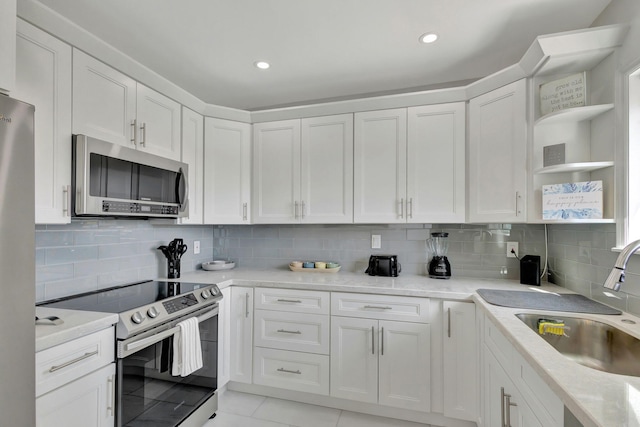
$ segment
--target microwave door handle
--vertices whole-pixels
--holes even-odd
[[[185,211],[187,206],[188,200],[188,180],[186,175],[182,168],[180,168],[176,185],[176,191],[178,202],[180,206],[180,211]]]

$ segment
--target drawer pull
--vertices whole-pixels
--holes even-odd
[[[302,334],[302,332],[300,331],[292,331],[281,329],[277,330],[278,334],[279,333],[298,334]]]
[[[300,300],[281,299],[277,299],[277,302],[281,302],[294,303],[302,303],[302,301]]]
[[[301,371],[299,370],[294,371],[285,369],[283,368],[278,368],[277,371],[280,372],[295,374],[301,374]]]
[[[385,306],[380,306],[366,305],[365,304],[364,309],[374,309],[387,310],[391,310],[392,308],[393,307]]]
[[[88,353],[86,353],[83,355],[60,365],[56,365],[52,366],[49,370],[51,373],[59,370],[81,361],[85,359],[89,358],[93,356],[98,355],[99,351],[97,349],[96,351]]]

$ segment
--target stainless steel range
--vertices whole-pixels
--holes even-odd
[[[217,285],[211,285],[181,282],[149,281],[106,289],[45,302],[37,305],[58,308],[116,313],[120,316],[116,329],[117,383],[116,426],[121,427],[132,427],[152,425],[156,427],[200,427],[217,411],[217,327],[218,303],[223,297]],[[171,375],[173,355],[172,351],[174,335],[179,330],[177,323],[192,317],[198,318],[203,361],[203,367],[184,377]]]

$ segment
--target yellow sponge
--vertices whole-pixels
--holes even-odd
[[[551,334],[560,336],[564,336],[565,324],[562,322],[540,321],[538,324],[538,331],[540,335]]]

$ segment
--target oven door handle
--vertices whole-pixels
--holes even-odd
[[[166,338],[173,335],[181,329],[177,326],[173,327],[173,328],[166,330],[145,338],[135,341],[129,343],[125,345],[125,351],[128,352],[143,348],[161,341]],[[209,319],[217,315],[219,310],[214,309],[209,312],[201,316],[197,317],[199,323]]]

